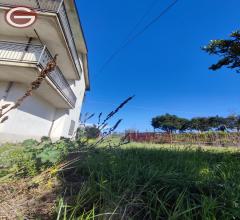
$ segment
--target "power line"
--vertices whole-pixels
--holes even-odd
[[[131,38],[131,37],[133,34],[136,29],[137,31],[137,29],[144,20],[153,9],[155,7],[159,0],[154,0],[150,6],[142,16],[136,24],[130,31],[126,36],[126,37],[122,42],[120,45],[121,45],[116,51],[123,49],[122,46],[126,44]],[[104,69],[106,64],[107,66],[111,61],[118,53],[114,52],[106,61],[100,69],[100,74]]]
[[[137,33],[131,38],[130,38],[111,55],[102,66],[100,69],[100,73],[108,66],[115,57],[117,55],[121,52],[121,50],[125,48],[131,43],[144,33],[146,31],[154,24],[163,16],[174,7],[179,0],[175,0],[168,6],[157,16],[151,21],[141,30]]]
[[[134,32],[144,20],[153,9],[155,7],[159,0],[154,0],[152,3],[143,15],[132,29],[128,34],[125,39],[122,43],[123,44],[130,39],[130,38]]]

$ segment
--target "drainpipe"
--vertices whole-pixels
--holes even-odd
[[[28,52],[30,45],[33,39],[31,36],[28,40],[28,42],[25,48],[23,54],[22,52],[22,57],[20,58],[21,62],[23,60],[26,53],[27,52]]]
[[[4,93],[5,93],[1,100],[2,101],[6,101],[7,98],[11,89],[12,88],[14,83],[13,82],[9,82],[7,85],[6,89]]]
[[[54,119],[51,124],[51,126],[48,133],[48,135],[50,138],[53,130],[53,128],[55,121]]]
[[[31,43],[33,39],[31,36],[28,41],[27,45],[25,49],[25,52],[27,52]]]
[[[51,137],[53,130],[54,124],[56,121],[57,108],[56,107],[54,117],[51,124],[48,134],[49,137]]]

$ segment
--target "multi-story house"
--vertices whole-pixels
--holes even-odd
[[[10,111],[8,115],[9,119],[0,125],[0,142],[7,142],[20,141],[31,138],[35,139],[39,139],[43,136],[47,136],[55,140],[61,137],[69,138],[73,136],[79,124],[79,117],[86,90],[89,90],[89,78],[88,71],[87,50],[81,25],[75,2],[74,0],[0,0],[0,103],[14,104],[25,92],[29,86],[52,58],[57,53],[57,66],[54,71],[49,74],[43,82],[38,90],[34,91],[32,96],[28,97],[17,109]],[[21,23],[27,22],[31,20],[28,16],[24,17],[24,14],[16,12],[10,15],[8,13],[13,9],[20,6],[30,9],[35,15],[34,23],[26,27],[14,27],[8,19],[12,19]]]

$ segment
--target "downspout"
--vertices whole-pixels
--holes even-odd
[[[13,87],[14,81],[13,83],[12,81],[8,83],[6,89],[4,93],[5,93],[3,97],[1,98],[1,102],[4,101],[6,101],[7,98],[12,87]]]
[[[23,52],[21,59],[20,57],[21,62],[24,58],[29,49],[30,46],[33,39],[31,36],[28,40],[27,44],[24,50],[24,54]]]
[[[51,124],[48,134],[48,137],[51,137],[54,125],[55,121],[56,121],[56,117],[57,109],[55,109],[55,112],[54,117]]]
[[[48,134],[49,139],[50,138],[53,130],[53,125],[54,127],[55,120],[53,120],[50,127]]]

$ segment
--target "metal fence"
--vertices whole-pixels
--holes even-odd
[[[41,67],[42,68],[44,68],[49,61],[53,59],[50,53],[47,49],[46,46],[29,44],[10,42],[5,42],[1,41],[0,44],[0,60],[2,61],[15,62],[35,64]],[[70,86],[61,71],[57,66],[54,71],[50,74],[49,73],[48,77],[51,81],[59,90],[63,96],[67,99],[70,104],[74,107],[77,99]]]
[[[82,70],[80,63],[79,58],[79,57],[77,52],[75,43],[73,38],[73,34],[67,14],[65,6],[63,0],[22,0],[18,2],[17,0],[0,0],[0,6],[8,7],[13,8],[11,7],[15,7],[18,5],[24,6],[37,10],[37,11],[48,12],[56,13],[62,26],[66,40],[67,40],[68,46],[71,52],[71,55],[79,75],[81,78]]]

